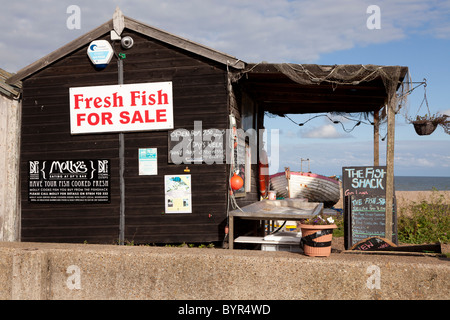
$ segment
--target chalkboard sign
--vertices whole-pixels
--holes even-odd
[[[386,187],[386,166],[371,166],[369,167],[343,167],[343,174],[344,214],[344,229],[345,245],[346,249],[367,238],[376,236],[381,237],[385,237]],[[397,244],[397,231],[395,203],[395,198],[394,196],[393,217],[393,242]]]
[[[343,176],[342,174],[344,196],[357,195],[385,195],[386,185],[386,166],[372,166],[370,167],[343,167]]]
[[[28,201],[32,203],[110,203],[110,161],[105,159],[84,159],[82,160],[36,160],[28,161]]]
[[[351,248],[352,250],[369,251],[385,250],[396,247],[396,245],[390,241],[384,238],[378,237],[370,237],[372,238],[367,238],[357,243]]]
[[[351,201],[350,210],[351,232],[352,244],[373,236],[385,237],[385,222],[386,200],[385,195],[376,195],[372,196],[368,195],[353,195],[350,197]],[[393,223],[395,223],[395,219],[393,219]]]
[[[208,164],[219,163],[225,163],[225,158],[226,130],[210,129],[197,129],[191,130],[181,129],[177,129],[169,132],[168,139],[168,162],[170,163],[181,164],[202,163],[204,162]]]

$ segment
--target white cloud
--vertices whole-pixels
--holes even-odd
[[[353,136],[339,132],[333,124],[326,124],[319,127],[314,127],[310,129],[307,131],[301,133],[301,137],[306,138],[326,139],[330,139],[349,138]]]
[[[3,35],[0,41],[2,67],[14,72],[112,18],[115,6],[119,5],[125,15],[143,22],[233,55],[247,62],[316,62],[320,55],[359,46],[388,42],[404,38],[409,34],[418,33],[441,37],[449,37],[448,29],[450,25],[448,2],[434,0],[425,2],[417,0],[389,1],[376,1],[381,10],[381,30],[369,30],[365,25],[370,14],[366,14],[367,7],[373,3],[368,0],[348,0],[344,2],[331,0],[301,1],[278,0],[240,1],[199,0],[185,1],[177,0],[155,1],[144,1],[134,0],[125,2],[120,0],[100,1],[79,0],[76,4],[81,8],[81,30],[67,30],[66,21],[69,16],[66,12],[68,6],[74,4],[72,0],[53,1],[49,0],[40,0],[38,6],[32,0],[8,1],[0,12],[0,21],[8,21],[3,27]]]
[[[446,115],[450,117],[450,109],[446,109],[448,110],[439,111],[440,114]]]

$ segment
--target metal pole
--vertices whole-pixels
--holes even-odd
[[[119,165],[120,187],[120,208],[119,231],[119,244],[124,246],[125,230],[125,191],[124,170],[125,166],[124,161],[124,152],[125,146],[124,135],[121,131],[119,134]],[[123,84],[123,61],[119,56],[118,61],[118,81],[119,85]]]

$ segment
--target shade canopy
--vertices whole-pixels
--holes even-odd
[[[298,64],[276,64],[261,63],[257,64],[247,64],[245,70],[240,73],[239,80],[245,91],[252,96],[265,111],[278,115],[289,114],[319,113],[332,112],[345,112],[349,113],[362,112],[372,112],[380,109],[390,103],[397,104],[396,93],[407,74],[409,68],[398,66],[352,65],[341,65],[329,66],[310,64],[306,65]]]

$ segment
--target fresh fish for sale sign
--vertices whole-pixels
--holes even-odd
[[[69,88],[70,104],[70,112],[71,134],[99,133],[112,132],[147,131],[173,129],[173,105],[172,82],[157,82],[153,83],[146,83],[118,85],[81,87]]]

